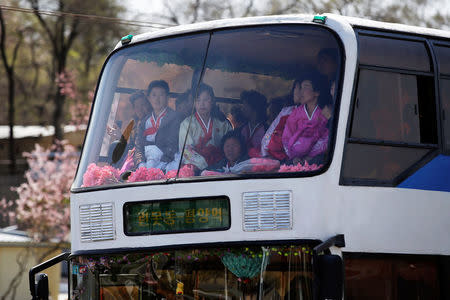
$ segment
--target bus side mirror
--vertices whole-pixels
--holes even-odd
[[[49,285],[48,278],[47,274],[39,273],[41,274],[37,274],[37,277],[35,286],[36,296],[38,300],[48,300],[49,298]]]
[[[343,293],[343,282],[344,278],[343,262],[340,256],[336,255],[326,254],[317,256],[317,267],[319,286],[319,300],[328,299],[342,299]]]
[[[69,252],[65,252],[30,269],[29,274],[29,286],[31,295],[33,300],[48,300],[49,296],[48,278],[46,274],[38,273],[54,265],[63,261],[67,261],[70,254]],[[38,275],[36,280],[35,275]]]

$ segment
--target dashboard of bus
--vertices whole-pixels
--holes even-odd
[[[97,91],[82,157],[73,188],[78,189],[114,186],[139,182],[165,182],[173,180],[247,177],[315,175],[323,171],[330,162],[334,137],[338,90],[343,59],[341,44],[331,31],[320,25],[270,25],[227,29],[176,36],[143,42],[120,48],[110,56],[104,67]]]

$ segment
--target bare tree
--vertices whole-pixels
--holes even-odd
[[[440,5],[437,2],[444,4],[445,0],[434,1],[430,0],[408,0],[400,2],[367,0],[318,0],[314,1],[300,0],[271,0],[259,1],[256,3],[252,0],[239,1],[233,0],[186,0],[172,1],[164,0],[165,12],[161,15],[156,15],[175,24],[192,23],[199,21],[218,19],[229,17],[240,17],[260,15],[275,15],[293,13],[333,13],[350,16],[365,17],[374,20],[393,22],[438,28],[448,28],[450,19],[449,14],[441,13],[435,9]]]
[[[15,122],[15,117],[14,119],[15,111],[15,67],[18,56],[19,50],[23,40],[23,34],[20,29],[17,33],[17,41],[13,47],[12,56],[8,61],[7,53],[6,38],[6,27],[2,9],[0,7],[0,46],[1,58],[4,66],[8,81],[8,115],[9,137],[9,146],[8,153],[9,151],[10,171],[11,174],[15,173],[16,169],[16,164],[15,143],[13,130]]]
[[[164,0],[165,13],[156,16],[177,25],[188,23],[194,23],[200,21],[219,19],[228,18],[249,16],[257,14],[255,10],[255,0],[242,0],[238,5],[232,0],[208,0],[171,1]],[[186,9],[178,9],[183,6]]]
[[[43,17],[40,11],[40,4],[39,0],[28,0],[34,11],[34,13],[48,38],[52,49],[52,63],[51,82],[55,82],[58,77],[65,72],[68,54],[72,46],[75,39],[79,34],[79,30],[80,22],[78,18],[68,18],[66,15],[62,14],[55,16],[56,20],[54,21],[49,21]],[[53,97],[54,109],[52,122],[55,129],[55,139],[60,140],[63,138],[62,124],[63,120],[63,110],[65,99],[65,95],[61,91],[57,85],[55,85]],[[57,5],[57,11],[64,12],[69,8],[68,1],[58,0]]]

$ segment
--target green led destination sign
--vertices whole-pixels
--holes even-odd
[[[230,216],[229,199],[226,197],[215,197],[213,198],[200,198],[188,199],[138,202],[126,203],[124,206],[124,218],[125,234],[130,235],[139,235],[169,233],[220,230],[224,230],[230,228]]]

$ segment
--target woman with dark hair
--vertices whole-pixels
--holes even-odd
[[[167,106],[168,102],[169,87],[166,81],[162,80],[155,80],[150,83],[147,90],[147,97],[152,109],[150,114],[146,117],[139,127],[136,146],[136,158],[140,166],[144,166],[148,168],[157,168],[164,169],[168,162],[172,161],[177,150],[177,142],[179,127],[181,120],[179,115]]]
[[[179,149],[181,153],[184,147],[183,160],[183,164],[192,164],[200,170],[204,169],[208,166],[217,163],[222,157],[220,146],[221,139],[226,133],[232,129],[228,121],[216,106],[214,92],[211,86],[201,83],[197,92],[197,97],[194,102],[195,112],[192,116],[188,117],[181,123],[179,133]]]
[[[241,134],[245,139],[248,150],[249,157],[261,157],[261,142],[266,130],[267,108],[267,97],[256,91],[252,90],[250,91],[243,91],[240,96],[243,103],[243,110],[244,114],[248,120],[247,124],[244,125],[241,130]]]
[[[282,139],[285,128],[286,122],[291,114],[297,107],[302,105],[301,100],[306,90],[302,85],[305,81],[309,81],[311,86],[317,94],[315,98],[316,104],[307,116],[312,118],[315,113],[314,109],[322,107],[328,103],[329,96],[326,90],[328,86],[325,77],[316,71],[311,71],[306,73],[296,80],[294,81],[291,94],[293,105],[283,108],[264,135],[261,145],[261,152],[263,157],[268,156],[275,158],[281,161],[288,161],[291,157],[286,153],[286,149]],[[312,107],[311,103],[309,107]]]
[[[189,116],[192,112],[193,106],[193,97],[192,93],[190,89],[187,90],[187,91],[181,94],[177,97],[175,102],[176,110],[182,117],[184,119]]]
[[[326,98],[320,98],[321,94],[328,94],[326,90],[322,88],[324,85],[321,77],[316,74],[312,73],[298,81],[296,88],[300,96],[294,99],[297,105],[291,112],[286,121],[282,136],[282,142],[285,152],[289,159],[294,161],[294,165],[299,161],[305,160],[309,161],[319,155],[324,154],[327,149],[329,130],[328,132],[327,123],[328,119],[323,115],[320,107],[320,101],[324,102]]]
[[[221,142],[221,146],[223,157],[220,161],[212,166],[211,166],[206,169],[220,172],[232,172],[232,168],[239,163],[249,159],[247,152],[246,143],[244,138],[238,130],[233,130],[224,135]]]
[[[233,128],[233,130],[236,130],[242,127],[247,123],[247,119],[244,114],[242,108],[239,106],[236,105],[231,108],[227,118],[230,122]]]
[[[334,108],[334,102],[336,99],[336,84],[339,59],[338,50],[333,48],[323,48],[318,52],[317,59],[317,67],[318,71],[326,77],[328,81],[329,87],[328,85],[330,98],[330,102],[322,106],[322,113],[327,119],[331,119]]]

